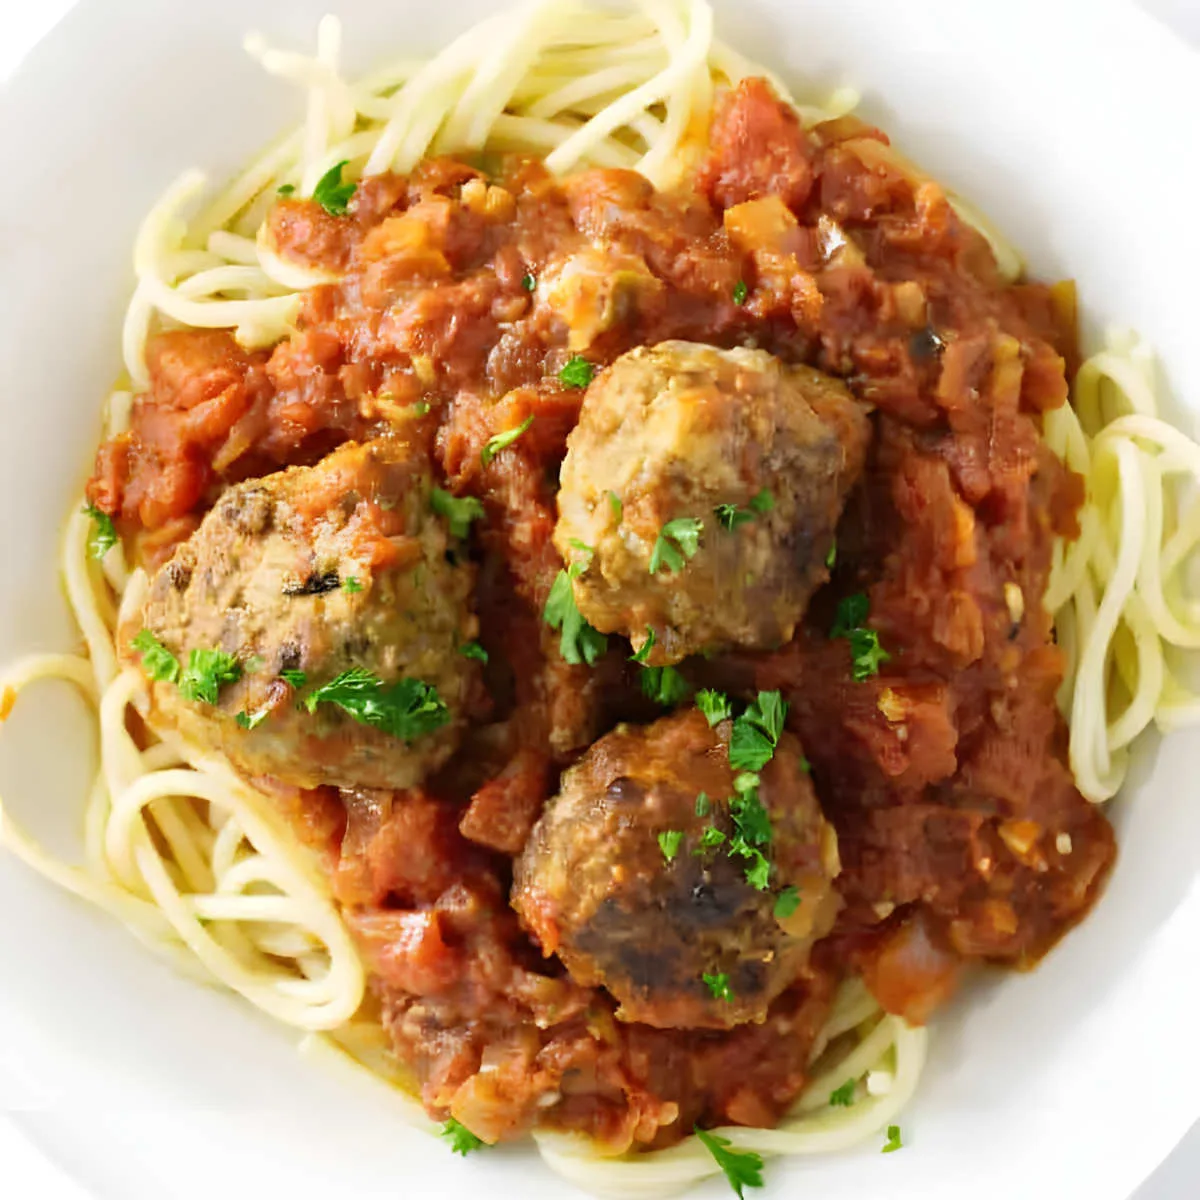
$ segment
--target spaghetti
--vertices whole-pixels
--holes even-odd
[[[307,197],[340,163],[351,180],[385,171],[409,172],[430,153],[527,152],[561,175],[583,164],[632,168],[661,188],[679,181],[698,163],[715,92],[763,71],[714,38],[711,9],[703,0],[640,0],[635,13],[618,13],[562,0],[533,0],[475,26],[427,62],[403,58],[353,84],[341,75],[341,23],[323,18],[314,56],[273,49],[258,35],[247,36],[245,48],[267,71],[305,90],[305,125],[276,143],[222,191],[205,199],[205,176],[190,171],[170,186],[142,224],[133,254],[137,285],[126,316],[121,345],[131,388],[109,398],[108,433],[123,430],[133,394],[149,387],[146,341],[159,328],[231,329],[244,348],[269,347],[293,330],[304,289],[332,277],[281,257],[266,236],[265,218],[280,189]],[[0,810],[0,842],[49,879],[111,914],[179,969],[237,992],[275,1018],[308,1033],[331,1032],[332,1042],[364,1061],[356,1025],[365,985],[364,968],[323,876],[263,796],[227,765],[160,730],[137,742],[128,731],[131,712],[144,724],[150,711],[141,674],[119,667],[115,638],[121,615],[139,607],[147,580],[127,568],[118,544],[97,565],[87,557],[88,518],[76,513],[67,525],[61,569],[87,655],[43,655],[17,662],[0,680],[5,715],[24,688],[52,679],[72,683],[97,713],[101,767],[85,808],[85,865],[72,868],[49,856]],[[1081,790],[1092,800],[1106,800],[1121,784],[1129,745],[1152,720],[1164,731],[1200,719],[1200,695],[1185,686],[1163,647],[1200,647],[1200,604],[1188,598],[1183,575],[1200,536],[1200,504],[1173,521],[1175,481],[1200,475],[1200,447],[1159,418],[1150,355],[1137,341],[1123,336],[1080,368],[1071,406],[1051,412],[1044,423],[1047,444],[1089,484],[1078,540],[1058,546],[1046,600],[1070,663],[1060,699],[1071,728],[1071,765]],[[789,1116],[776,1129],[724,1128],[734,1148],[770,1155],[816,1154],[845,1149],[884,1128],[912,1095],[925,1059],[926,1033],[882,1012],[860,980],[844,985],[814,1050],[811,1081]],[[655,1196],[715,1174],[719,1167],[694,1136],[667,1150],[606,1160],[582,1137],[539,1131],[538,1148],[550,1167],[589,1190]],[[986,235],[1006,276],[1017,277],[1021,261],[975,212],[956,200],[957,211]],[[808,124],[849,112],[858,97],[842,89],[821,108],[798,108]],[[830,1105],[831,1092],[852,1082],[859,1101],[849,1108]],[[778,94],[793,103],[783,83],[768,75]]]

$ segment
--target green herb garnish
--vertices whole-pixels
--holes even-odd
[[[472,641],[466,643],[459,647],[459,653],[466,658],[478,661],[484,664],[488,664],[489,658],[488,653],[478,641]]]
[[[443,1124],[438,1136],[448,1143],[453,1153],[465,1156],[487,1144],[454,1118],[450,1118]]]
[[[655,543],[649,565],[649,573],[654,576],[663,565],[672,572],[678,572],[698,552],[700,536],[704,527],[701,519],[684,517],[671,520],[664,525]]]
[[[572,664],[586,663],[591,666],[606,650],[607,638],[584,620],[575,601],[572,583],[586,568],[584,563],[576,562],[558,573],[544,607],[543,618],[552,629],[561,630],[560,653],[565,661]]]
[[[513,443],[533,425],[534,415],[530,414],[521,424],[514,428],[492,436],[485,445],[481,453],[481,463],[485,468],[492,462],[498,452],[504,449]]]
[[[839,603],[830,633],[831,638],[844,637],[850,644],[853,680],[860,682],[878,674],[880,666],[892,657],[881,646],[878,633],[865,625],[869,610],[869,600],[865,593],[859,592],[846,597]]]
[[[356,667],[343,672],[308,695],[304,702],[310,714],[321,704],[329,704],[339,708],[358,722],[380,729],[391,736],[408,741],[435,731],[451,721],[451,714],[434,687],[416,679],[404,678],[387,685],[375,674],[363,667]]]
[[[537,285],[537,281],[535,277],[532,273],[526,273],[521,280],[521,287],[526,291],[530,293],[535,292]]]
[[[831,542],[830,547],[825,559],[825,564],[827,568],[831,570],[834,568],[837,558],[837,540],[835,535]]]
[[[298,691],[305,687],[307,682],[307,674],[304,670],[296,669],[284,669],[279,672],[279,678],[290,685],[294,689]]]
[[[646,626],[646,632],[647,636],[641,647],[635,653],[630,656],[629,661],[641,664],[645,663],[656,642],[656,636],[652,627]]]
[[[648,698],[662,705],[670,707],[675,706],[687,698],[690,689],[685,679],[673,666],[643,667],[640,680],[642,692]]]
[[[88,543],[89,556],[99,562],[117,542],[118,538],[112,518],[94,505],[88,504],[81,510],[90,517],[92,523]]]
[[[144,629],[131,641],[131,648],[141,654],[143,670],[149,679],[160,682],[177,682],[181,672],[179,660],[165,647],[149,629]]]
[[[484,506],[480,500],[473,496],[457,497],[441,488],[433,487],[430,496],[430,506],[433,512],[446,520],[452,536],[462,539],[468,536],[471,523],[485,515]]]
[[[708,987],[713,998],[727,1002],[733,1001],[733,994],[729,984],[728,974],[718,973],[713,974],[703,973],[702,980]]]
[[[235,715],[235,721],[238,726],[248,731],[254,729],[266,719],[269,715],[269,710],[264,708],[252,714],[243,711],[239,712]]]
[[[313,199],[331,215],[342,216],[348,212],[348,204],[358,186],[352,181],[343,181],[342,176],[343,169],[348,165],[348,160],[343,160],[332,167],[323,175],[314,188]]]
[[[729,752],[730,766],[737,771],[759,771],[771,760],[783,729],[787,706],[782,702],[779,691],[761,692],[746,711],[734,720]]]
[[[732,296],[734,303],[739,306],[743,306],[748,298],[749,292],[748,286],[743,280],[739,280],[735,285],[733,289]]]
[[[723,1172],[735,1194],[744,1200],[744,1187],[762,1187],[763,1158],[753,1151],[738,1151],[731,1149],[732,1144],[730,1140],[719,1135],[707,1132],[696,1126],[694,1132]]]
[[[364,589],[363,585],[357,577],[351,576],[347,576],[342,580],[341,589],[348,594],[356,594],[361,593]]]
[[[705,792],[701,791],[697,795],[695,803],[695,816],[700,817],[707,816],[711,810],[711,802],[708,796]]]
[[[710,689],[704,689],[697,692],[695,699],[697,707],[704,715],[710,727],[714,727],[722,721],[727,719],[733,714],[728,698],[724,693]]]
[[[903,1147],[900,1128],[898,1125],[889,1125],[887,1128],[887,1141],[880,1151],[883,1153],[888,1153],[893,1152]]]
[[[798,889],[792,885],[788,885],[778,895],[774,904],[773,915],[780,920],[785,920],[791,917],[798,909],[800,902],[800,895]]]
[[[855,1102],[855,1094],[857,1086],[856,1080],[850,1079],[830,1094],[829,1102],[831,1106],[851,1107]]]
[[[559,370],[558,379],[563,385],[569,388],[579,389],[586,388],[593,380],[596,372],[593,364],[581,356],[575,355]]]
[[[614,491],[609,490],[607,494],[612,512],[615,520],[620,523],[623,516],[623,503],[620,496]]]
[[[658,833],[657,838],[662,854],[667,862],[672,862],[678,853],[683,837],[683,832],[678,830],[669,830]]]

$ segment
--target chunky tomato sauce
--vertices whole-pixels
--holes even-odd
[[[969,963],[1031,964],[1090,907],[1115,855],[1110,825],[1073,787],[1054,695],[1064,667],[1041,603],[1054,537],[1073,534],[1081,486],[1040,444],[1039,415],[1064,402],[1076,357],[1070,293],[1033,284],[1004,285],[986,242],[957,217],[944,192],[897,156],[883,133],[848,117],[804,131],[762,82],[746,81],[715,116],[707,159],[688,187],[663,195],[634,173],[598,169],[556,181],[536,162],[508,161],[493,176],[444,158],[360,184],[347,217],[332,217],[311,201],[279,200],[268,224],[281,255],[341,276],[306,293],[297,333],[269,352],[244,353],[225,332],[166,332],[150,345],[151,388],[136,400],[129,432],[102,445],[89,491],[152,566],[164,560],[230,482],[317,460],[339,443],[395,429],[428,448],[452,492],[480,497],[488,511],[475,536],[488,700],[455,762],[413,793],[294,791],[263,781],[327,860],[334,890],[369,964],[387,1028],[434,1115],[453,1115],[488,1140],[520,1135],[537,1122],[593,1133],[615,1149],[672,1142],[699,1123],[772,1124],[795,1099],[838,978],[858,970],[886,1008],[920,1022],[948,997]],[[578,987],[524,935],[508,903],[512,864],[565,765],[616,721],[654,718],[619,645],[592,668],[564,663],[540,613],[562,561],[551,543],[558,469],[584,393],[557,378],[573,354],[601,368],[628,349],[670,338],[759,347],[838,376],[875,411],[867,471],[840,525],[832,581],[816,595],[799,636],[775,652],[690,661],[682,669],[694,687],[781,688],[812,765],[818,799],[839,833],[843,911],[804,975],[774,1003],[767,1021],[724,1032],[655,1029],[617,1021],[605,991]],[[829,637],[838,599],[865,590],[887,659],[876,676],[855,681],[846,639]],[[483,466],[484,444],[533,416],[530,428]]]

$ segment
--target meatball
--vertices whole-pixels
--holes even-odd
[[[725,1028],[764,1017],[768,1006],[803,970],[812,944],[830,930],[840,902],[830,882],[838,870],[836,835],[820,813],[797,739],[784,732],[774,756],[761,773],[758,797],[770,820],[770,841],[763,848],[771,869],[763,891],[747,878],[751,860],[737,853],[740,810],[728,758],[729,721],[711,730],[704,716],[693,708],[642,728],[622,726],[594,744],[577,765],[564,774],[560,793],[547,807],[515,866],[513,906],[547,955],[556,953],[578,985],[605,987],[619,1003],[618,1017],[662,1028]]]
[[[474,570],[456,551],[443,521],[430,510],[431,482],[427,457],[399,442],[379,441],[343,447],[312,468],[293,468],[227,489],[196,531],[154,576],[141,612],[122,632],[122,645],[156,679],[152,694],[156,714],[192,742],[223,752],[246,774],[271,776],[302,787],[327,785],[407,789],[446,760],[459,740],[469,698],[478,682],[478,667],[459,651],[476,634],[477,622],[470,609]],[[317,688],[354,669],[331,700],[304,704]],[[172,671],[154,670],[153,637],[180,664]],[[213,660],[213,650],[231,658]]]
[[[667,666],[692,653],[734,647],[771,648],[789,640],[814,590],[827,578],[826,560],[846,496],[861,472],[871,428],[866,411],[840,383],[808,367],[784,365],[766,352],[673,341],[629,352],[596,378],[589,389],[562,468],[554,542],[565,560],[576,563],[575,601],[584,618],[601,632],[625,634],[639,648],[654,635],[648,663]]]

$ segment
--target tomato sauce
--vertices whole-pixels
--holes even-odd
[[[795,1099],[838,978],[858,970],[887,1009],[922,1022],[949,996],[969,963],[1033,964],[1092,904],[1116,853],[1109,823],[1073,786],[1054,698],[1064,667],[1042,604],[1054,538],[1074,535],[1081,485],[1040,443],[1040,414],[1064,402],[1077,355],[1069,294],[1035,284],[1005,285],[984,239],[957,216],[944,191],[897,155],[883,133],[849,116],[806,131],[761,80],[745,80],[719,106],[706,160],[688,187],[662,194],[632,172],[591,170],[557,181],[536,162],[509,160],[491,177],[460,161],[429,160],[406,179],[385,174],[360,184],[347,217],[331,217],[311,201],[280,200],[267,220],[279,255],[339,277],[306,292],[297,333],[269,352],[244,353],[224,332],[162,333],[149,347],[150,389],[135,400],[129,432],[101,446],[88,497],[118,521],[150,566],[164,559],[229,482],[316,460],[340,443],[395,429],[428,447],[452,491],[480,497],[478,601],[491,710],[452,765],[413,794],[273,791],[321,853],[370,969],[397,1052],[414,1068],[431,1113],[457,1118],[488,1140],[520,1135],[537,1122],[593,1133],[614,1150],[670,1143],[700,1123],[772,1124]],[[575,354],[599,368],[633,347],[672,338],[759,347],[839,376],[876,414],[868,468],[840,526],[834,572],[794,641],[774,652],[687,664],[694,685],[782,689],[812,764],[817,796],[840,837],[842,914],[805,975],[773,1005],[767,1022],[723,1032],[659,1030],[618,1022],[603,990],[579,988],[523,934],[507,902],[512,863],[565,764],[616,721],[654,718],[619,649],[591,668],[564,664],[539,615],[561,561],[551,543],[558,469],[584,394],[558,378]],[[887,657],[878,675],[854,681],[847,640],[829,636],[838,600],[863,591]],[[483,446],[533,416],[530,428],[484,466]]]

